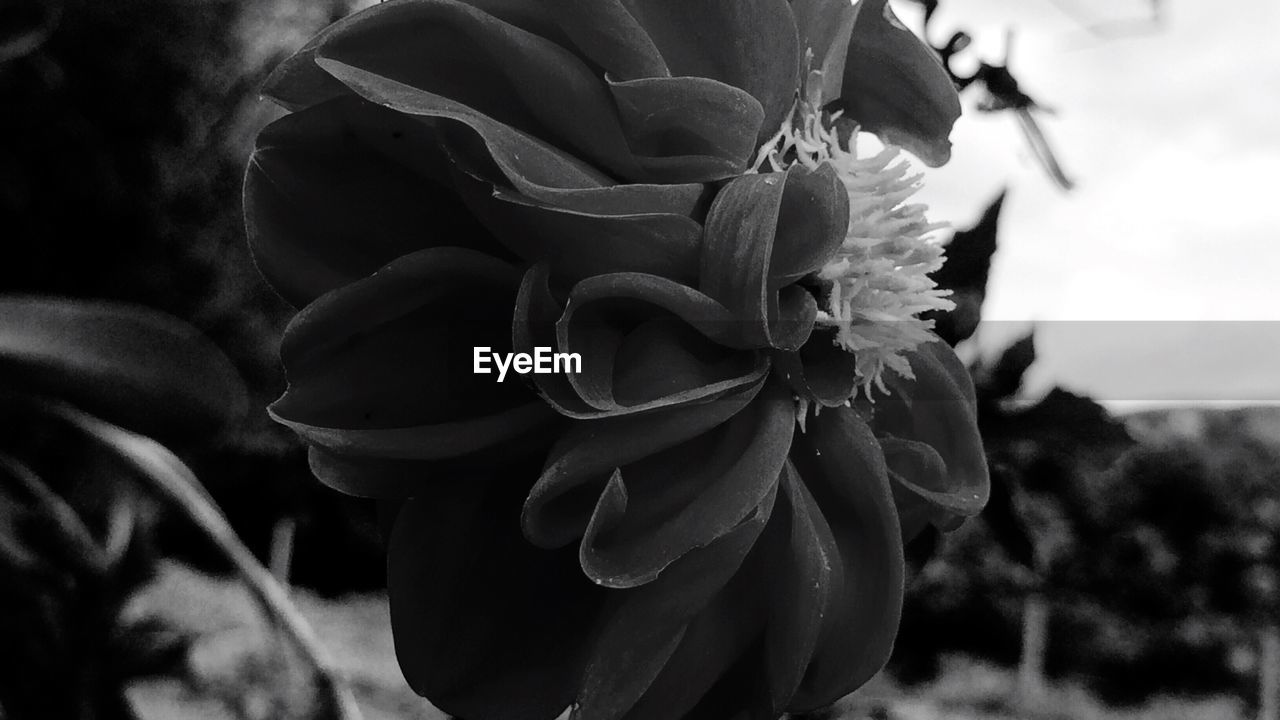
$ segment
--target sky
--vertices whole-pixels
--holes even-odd
[[[1010,64],[1026,93],[1057,110],[1040,121],[1077,189],[1067,194],[1056,189],[1031,158],[1011,115],[981,115],[972,110],[976,95],[964,95],[965,113],[952,133],[953,157],[945,168],[928,172],[920,198],[931,205],[931,219],[969,225],[1002,187],[1009,187],[984,317],[992,321],[978,339],[983,351],[992,352],[1035,322],[1040,359],[1031,378],[1040,389],[1056,383],[1114,402],[1118,409],[1157,400],[1175,403],[1280,401],[1280,339],[1280,1],[1256,0],[1211,3],[1200,0],[1165,0],[1160,26],[1117,37],[1099,37],[1087,25],[1131,22],[1151,16],[1149,0],[947,0],[933,20],[934,42],[961,28],[976,37],[967,54],[996,62],[1003,57],[1006,27],[1015,31]],[[895,5],[909,24],[918,18],[909,2]]]

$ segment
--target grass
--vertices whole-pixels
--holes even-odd
[[[311,720],[315,715],[311,687],[300,662],[287,652],[277,632],[264,620],[247,592],[234,582],[212,578],[175,563],[164,566],[156,583],[129,608],[128,613],[157,615],[196,634],[188,679],[143,682],[132,689],[131,697],[143,720]],[[904,687],[882,675],[838,705],[830,720],[1246,720],[1242,704],[1235,698],[1153,698],[1141,707],[1117,709],[1105,706],[1082,687],[1071,683],[1053,685],[1037,703],[1017,703],[1014,674],[1009,670],[966,658],[948,658],[938,679],[920,686]],[[385,599],[383,595],[358,595],[331,602],[297,590],[293,598],[350,680],[366,720],[445,720],[445,716],[413,693],[404,682],[395,659]]]

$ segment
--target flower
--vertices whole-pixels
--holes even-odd
[[[246,180],[246,215],[257,261],[268,281],[301,308],[280,348],[291,385],[272,413],[307,441],[313,472],[344,492],[380,499],[388,531],[388,583],[398,659],[413,689],[456,716],[479,719],[778,716],[823,707],[865,682],[888,659],[903,595],[903,543],[929,524],[949,528],[982,507],[986,472],[966,369],[915,315],[940,304],[926,274],[937,262],[918,212],[901,204],[910,183],[876,160],[858,160],[842,118],[935,164],[946,155],[958,102],[935,57],[893,18],[884,0],[391,0],[333,25],[275,72],[266,93],[294,111],[262,132]],[[505,353],[548,347],[582,357],[580,374],[538,374],[507,382],[471,372],[474,347]],[[821,149],[779,148],[776,138],[821,141]]]

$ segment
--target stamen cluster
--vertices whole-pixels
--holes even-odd
[[[810,103],[801,102],[777,134],[761,148],[755,167],[782,171],[797,163],[813,170],[825,164],[835,170],[847,190],[849,201],[849,228],[840,249],[817,273],[826,290],[825,307],[819,311],[818,323],[835,329],[835,342],[857,357],[858,388],[870,398],[873,386],[887,393],[883,378],[886,368],[908,378],[914,376],[904,354],[932,340],[933,321],[918,317],[931,310],[951,311],[950,291],[939,289],[930,275],[942,267],[944,250],[934,233],[946,224],[929,222],[925,217],[926,205],[906,202],[920,187],[920,174],[913,174],[897,148],[889,146],[866,158],[859,158],[857,126],[838,123],[840,113],[825,114]]]

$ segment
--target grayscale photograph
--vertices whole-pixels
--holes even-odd
[[[1268,0],[558,0],[0,0],[0,720],[1280,720],[1280,4]]]

